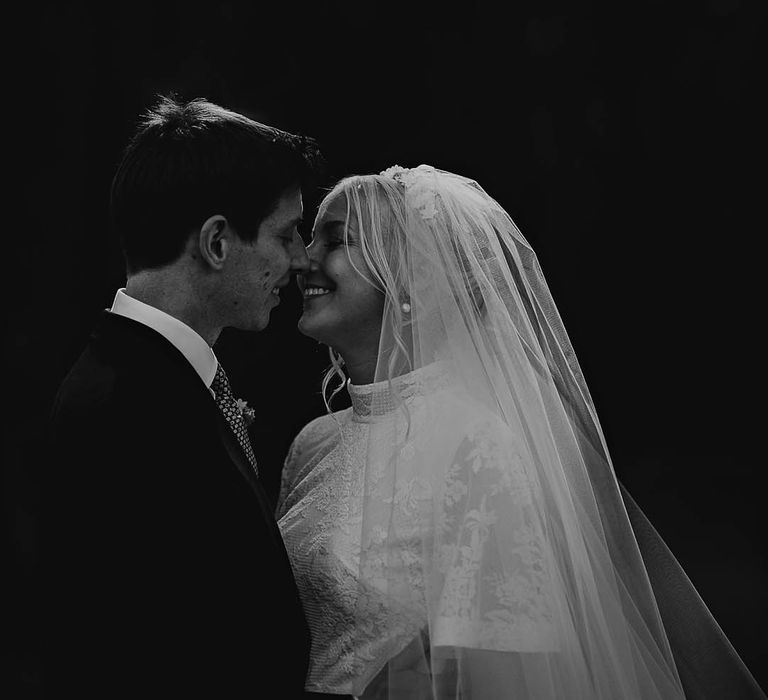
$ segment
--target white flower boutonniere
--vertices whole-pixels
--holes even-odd
[[[254,409],[249,406],[247,402],[241,399],[236,399],[237,408],[241,415],[243,419],[245,426],[248,427],[252,424],[255,419],[255,413]]]

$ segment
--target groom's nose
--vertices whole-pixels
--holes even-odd
[[[303,273],[308,271],[310,263],[304,244],[300,237],[296,235],[292,246],[291,269],[292,273]]]

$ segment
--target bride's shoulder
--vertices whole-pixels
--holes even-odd
[[[299,432],[296,439],[305,439],[323,436],[338,432],[339,425],[347,422],[351,409],[345,409],[331,413],[323,414],[309,421]]]
[[[493,442],[505,443],[515,440],[515,432],[508,422],[502,419],[498,412],[478,401],[466,393],[466,392],[443,392],[434,402],[434,409],[429,415],[427,431],[430,435],[430,442],[439,442],[448,449],[452,448],[459,449],[463,445],[481,440],[486,443]]]
[[[299,432],[294,439],[289,452],[295,457],[304,452],[309,448],[312,448],[338,437],[341,426],[348,422],[351,409],[347,409],[324,414],[308,422]]]
[[[345,411],[338,411],[331,414],[324,414],[310,421],[301,429],[292,442],[288,451],[282,471],[280,495],[278,501],[278,514],[284,513],[287,500],[295,485],[301,481],[313,468],[322,457],[333,449],[340,437],[340,429],[349,419],[350,408]]]

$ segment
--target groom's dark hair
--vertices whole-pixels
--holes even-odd
[[[127,147],[112,183],[110,208],[113,227],[120,240],[129,273],[161,267],[174,261],[180,256],[189,237],[208,217],[218,214],[225,216],[242,240],[254,240],[263,219],[273,212],[283,192],[291,186],[301,187],[313,182],[321,166],[322,158],[314,140],[265,125],[202,99],[184,102],[175,97],[163,97],[142,117],[137,131]]]

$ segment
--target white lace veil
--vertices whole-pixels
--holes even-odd
[[[386,294],[375,384],[360,391],[371,423],[370,437],[360,457],[365,491],[356,607],[357,657],[364,671],[352,692],[375,698],[550,699],[683,698],[681,685],[646,572],[626,512],[590,394],[533,250],[505,211],[474,181],[424,165],[413,169],[391,168],[379,175],[354,176],[339,183],[326,200],[345,194],[350,218],[357,222],[370,275]],[[390,659],[382,668],[371,659]]]

